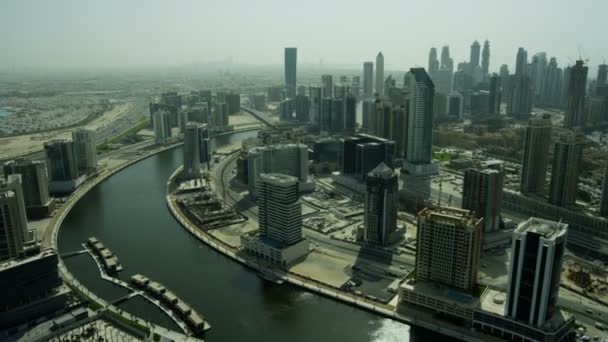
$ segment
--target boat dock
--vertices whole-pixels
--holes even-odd
[[[85,248],[89,248],[91,250],[100,258],[105,270],[108,274],[115,274],[123,270],[123,268],[119,261],[117,256],[114,254],[106,247],[95,237],[90,237],[87,241]]]
[[[129,279],[133,285],[161,302],[168,307],[184,321],[188,324],[188,326],[195,335],[200,335],[211,327],[204,317],[194,310],[186,303],[180,299],[172,292],[159,283],[151,280],[140,274],[136,274]]]

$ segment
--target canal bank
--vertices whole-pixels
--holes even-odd
[[[234,341],[244,338],[253,341],[338,341],[345,340],[354,342],[387,341],[409,341],[445,340],[444,336],[419,328],[414,328],[310,293],[289,285],[277,286],[269,284],[242,265],[233,262],[201,242],[190,234],[185,234],[181,225],[174,219],[165,202],[166,182],[171,174],[182,162],[181,147],[160,153],[127,167],[93,188],[76,203],[65,218],[59,231],[58,244],[61,253],[78,249],[81,243],[91,236],[97,236],[117,254],[125,268],[118,277],[126,281],[136,273],[141,273],[164,284],[208,318],[213,327],[205,336],[206,341]],[[111,299],[121,295],[113,293],[99,276],[94,264],[85,258],[66,260],[69,271],[97,295]],[[256,136],[255,131],[230,135],[215,139],[216,146],[222,146]],[[144,319],[155,318],[154,308],[134,302],[127,310]]]

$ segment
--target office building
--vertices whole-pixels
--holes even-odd
[[[58,271],[58,257],[56,252],[51,249],[47,249],[35,255],[24,259],[13,260],[0,264],[0,302],[3,306],[0,310],[0,329],[15,327],[22,324],[31,324],[43,316],[55,313],[65,308],[70,290],[63,284]]]
[[[344,109],[345,107],[344,114],[345,114],[344,121],[344,130],[348,132],[354,133],[356,126],[356,119],[357,99],[355,95],[349,93],[346,95],[344,100],[345,104]]]
[[[375,91],[379,96],[383,96],[384,92],[384,58],[382,52],[379,52],[376,58],[376,65],[375,86]]]
[[[504,64],[502,65],[501,65],[499,73],[500,77],[500,86],[502,93],[503,100],[508,103],[510,96],[510,75],[508,67],[508,65]]]
[[[366,180],[366,186],[367,190],[365,200],[364,223],[364,242],[385,246],[398,240],[399,236],[394,235],[397,231],[397,212],[399,203],[398,186],[398,181],[397,176],[392,169],[382,162],[378,166],[369,173]]]
[[[453,71],[454,67],[453,66],[453,60],[450,56],[449,46],[444,46],[442,47],[441,58],[441,63],[440,68],[443,69],[448,69]]]
[[[213,121],[212,119],[209,129],[215,132],[221,132],[228,128],[229,124],[228,105],[224,102],[220,102],[215,104],[215,109],[213,113]]]
[[[587,80],[588,67],[584,66],[584,62],[581,60],[576,61],[576,65],[571,68],[568,81],[567,104],[564,120],[564,127],[569,128],[580,127],[584,128],[586,125],[585,101]]]
[[[437,58],[437,49],[434,47],[432,47],[429,52],[428,65],[428,71],[431,75],[432,74],[438,70],[439,70],[439,62]]]
[[[0,262],[17,257],[23,252],[24,246],[27,236],[27,223],[26,212],[22,190],[22,181],[20,175],[9,175],[5,178],[0,178]]]
[[[375,116],[376,110],[376,101],[373,99],[366,99],[362,101],[362,126],[361,124],[362,129],[368,133],[373,134],[375,127],[374,123],[376,115]]]
[[[437,166],[431,163],[432,152],[433,104],[435,93],[434,85],[429,76],[423,68],[411,68],[410,89],[409,111],[407,121],[407,132],[406,155],[404,166],[405,171],[413,175],[433,174],[437,172]]]
[[[199,178],[201,169],[200,166],[200,150],[201,146],[200,141],[200,131],[199,124],[192,122],[188,122],[185,129],[184,136],[183,159],[182,177],[187,178]]]
[[[476,218],[483,218],[483,231],[487,233],[500,230],[500,217],[502,204],[503,190],[503,181],[504,175],[502,170],[489,168],[483,169],[476,169],[473,168],[465,170],[462,194],[462,208],[471,211]]]
[[[345,125],[345,98],[332,98],[331,101],[331,112],[330,133],[338,133],[343,132]]]
[[[482,59],[481,64],[482,70],[484,77],[488,77],[486,76],[489,75],[490,57],[490,44],[488,40],[487,39],[484,43],[482,54]]]
[[[567,132],[560,135],[559,139],[555,144],[553,156],[553,162],[549,192],[549,202],[555,205],[562,206],[571,206],[575,204],[578,187],[578,179],[582,162],[582,155],[584,140],[582,135],[571,132]]]
[[[558,108],[561,106],[562,86],[562,70],[558,67],[556,58],[552,57],[548,63],[544,82],[544,86],[541,93],[540,104],[544,106],[554,108]]]
[[[49,177],[49,192],[52,193],[62,194],[69,193],[75,190],[77,186],[81,184],[85,177],[79,177],[77,166],[77,161],[75,160],[74,145],[72,141],[62,140],[53,140],[48,142],[44,143],[44,148],[46,159],[47,169]]]
[[[310,122],[310,110],[311,104],[310,97],[302,94],[298,94],[295,98],[295,113],[297,122],[306,123]]]
[[[472,115],[479,117],[483,117],[487,116],[490,112],[490,93],[487,91],[474,91],[470,96],[470,110]]]
[[[364,62],[363,67],[363,93],[364,97],[368,98],[373,97],[373,81],[374,69],[373,62]]]
[[[418,221],[417,225],[416,282],[428,282],[437,283],[448,286],[465,293],[471,293],[477,288],[477,275],[479,267],[483,220],[475,217],[471,211],[461,209],[445,207],[426,208],[417,214]]]
[[[268,101],[271,102],[278,102],[284,99],[284,89],[283,87],[279,85],[275,85],[267,88]]]
[[[524,48],[520,47],[518,50],[516,57],[516,64],[515,75],[524,76],[522,75],[527,75],[527,69],[528,65],[527,52]]]
[[[599,206],[599,215],[604,217],[608,217],[608,164],[607,162],[604,171],[604,173],[602,185],[602,189],[601,198]]]
[[[524,147],[520,183],[520,192],[527,195],[542,195],[544,192],[549,151],[551,140],[552,125],[550,116],[530,119],[524,134]]]
[[[79,174],[86,174],[96,169],[97,165],[97,157],[96,144],[93,131],[81,128],[72,132],[72,141],[73,139],[75,157]]]
[[[240,94],[235,92],[231,92],[224,94],[224,102],[226,103],[227,107],[227,113],[230,115],[234,114],[238,114],[240,111]]]
[[[258,209],[258,218],[259,230],[257,236],[242,235],[241,240],[246,252],[282,266],[287,266],[305,256],[308,250],[308,241],[303,237],[302,226],[302,207],[299,197],[299,191],[298,178],[278,173],[261,173],[259,177],[256,202]]]
[[[53,201],[49,194],[49,182],[46,164],[44,160],[36,160],[19,159],[7,162],[4,166],[4,176],[16,174],[21,175],[22,181],[23,198],[25,205],[28,218],[40,218],[48,216],[54,208]]]
[[[452,120],[456,120],[461,121],[464,117],[464,99],[462,95],[458,92],[454,91],[455,92],[450,93],[447,100],[447,115],[448,119]]]
[[[476,39],[471,46],[470,51],[469,68],[473,69],[479,66],[480,64],[480,57],[481,47],[478,41]],[[488,49],[489,49],[489,45],[488,44]],[[489,54],[489,50],[488,51]]]
[[[309,113],[310,121],[314,124],[319,125],[321,116],[322,106],[322,101],[323,97],[322,96],[323,88],[319,87],[309,87],[309,91],[310,107]]]
[[[567,224],[538,218],[531,218],[521,223],[514,232],[508,286],[505,315],[515,320],[524,322],[532,326],[542,327],[557,309],[556,305],[558,297],[561,269],[567,234]]]
[[[296,83],[297,61],[297,48],[293,47],[285,48],[284,62],[285,72],[285,93],[287,98],[292,98],[296,96]]]
[[[326,74],[321,76],[322,90],[323,88],[322,97],[325,98],[327,97],[332,98],[333,96],[333,76],[328,74]]]
[[[435,87],[435,93],[440,93],[445,95],[449,95],[453,90],[454,77],[453,73],[451,69],[439,69],[433,73],[429,73]]]
[[[172,134],[171,129],[169,118],[170,113],[165,110],[157,110],[153,115],[153,127],[155,139],[156,144],[164,145],[170,142]]]
[[[600,87],[608,85],[608,65],[606,64],[600,64],[598,67],[598,74],[596,82],[596,87]]]
[[[356,135],[342,139],[342,143],[341,154],[339,160],[340,171],[346,175],[353,176],[358,179],[364,179],[367,174],[377,166],[379,162],[375,164],[369,159],[363,159],[362,156],[371,155],[378,158],[390,167],[394,167],[395,163],[395,143],[390,140],[367,134],[356,134]],[[375,143],[378,145],[370,145],[363,151],[369,151],[370,153],[362,154],[361,149],[357,146],[369,143]],[[369,150],[373,146],[377,146],[377,149]]]
[[[532,83],[530,79],[527,75],[521,75],[518,74],[510,76],[509,87],[509,96],[507,104],[507,114],[512,117],[518,120],[527,120],[530,116],[532,110],[533,98],[533,94]]]
[[[495,72],[490,78],[490,84],[489,82],[490,87],[489,92],[489,114],[493,114],[496,115],[500,114],[501,96],[500,81],[500,77]]]
[[[256,198],[257,183],[260,174],[265,173],[279,173],[296,177],[299,183],[301,192],[310,191],[314,190],[314,182],[309,178],[308,161],[309,159],[307,146],[303,144],[276,144],[278,145],[261,146],[255,147],[249,150],[247,158],[248,162],[248,172],[249,176],[248,183],[250,190],[250,194]]]
[[[534,91],[534,99],[538,99],[540,97],[545,86],[546,74],[548,64],[547,57],[545,52],[539,52],[533,56],[530,65],[528,72],[530,78],[532,83],[532,87]]]

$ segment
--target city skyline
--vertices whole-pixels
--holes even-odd
[[[469,60],[469,49],[472,42],[489,40],[492,47],[490,70],[496,72],[501,64],[508,64],[513,71],[517,47],[525,47],[532,54],[542,51],[557,58],[561,65],[572,65],[580,57],[589,58],[592,76],[608,55],[602,48],[602,36],[585,23],[602,20],[602,8],[608,5],[586,1],[556,5],[548,1],[526,3],[527,12],[519,13],[517,2],[497,13],[493,6],[475,3],[475,17],[455,7],[426,4],[415,4],[420,11],[433,11],[443,22],[429,23],[424,19],[411,19],[411,26],[422,25],[428,28],[426,35],[412,35],[400,24],[403,11],[409,5],[388,1],[378,5],[387,9],[385,14],[370,17],[365,29],[357,29],[350,25],[335,25],[343,8],[341,3],[323,4],[324,11],[313,11],[319,19],[313,31],[306,19],[316,6],[312,3],[292,8],[278,2],[268,5],[260,20],[255,22],[250,30],[241,30],[234,20],[248,20],[255,7],[239,0],[214,5],[213,11],[208,11],[204,4],[195,2],[182,6],[173,6],[163,1],[142,7],[136,3],[120,4],[120,12],[109,2],[94,5],[65,0],[52,3],[7,1],[0,4],[0,28],[4,34],[0,39],[6,53],[0,56],[0,70],[19,70],[23,68],[50,69],[98,69],[163,67],[231,61],[236,64],[267,65],[282,65],[282,58],[278,52],[285,46],[298,47],[300,65],[319,65],[322,59],[324,65],[360,65],[363,61],[372,59],[380,50],[384,53],[386,70],[406,70],[413,66],[425,66],[429,48],[449,45],[455,63]],[[494,21],[511,15],[518,15],[518,25],[506,30],[492,25]],[[349,22],[368,15],[364,8],[353,6]],[[541,11],[551,20],[545,22],[540,31],[535,14]],[[338,48],[331,37],[345,35],[345,42]],[[566,19],[570,25],[561,25]],[[323,34],[331,29],[332,35]],[[371,42],[363,45],[357,41]]]

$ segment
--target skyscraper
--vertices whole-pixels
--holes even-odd
[[[504,176],[502,170],[492,169],[488,168],[484,169],[476,169],[473,168],[465,170],[462,197],[462,208],[469,210],[478,218],[483,218],[483,229],[486,233],[499,230],[500,226],[500,216],[502,204],[503,188],[503,180]]]
[[[201,146],[200,141],[200,133],[199,124],[192,122],[188,122],[185,129],[184,136],[183,159],[183,165],[182,176],[189,178],[195,178],[200,177],[200,150]]]
[[[171,128],[169,120],[170,113],[163,109],[156,111],[153,115],[153,128],[155,139],[156,144],[164,144],[168,143],[170,139],[172,134],[171,132]]]
[[[472,211],[446,207],[424,208],[417,216],[418,221],[417,226],[416,281],[438,283],[449,286],[462,292],[471,293],[477,286],[477,274],[479,269],[483,219],[474,218]]]
[[[21,174],[24,200],[28,217],[36,217],[36,218],[50,214],[48,206],[51,204],[52,200],[49,194],[49,183],[46,163],[42,160],[36,160],[19,159],[7,162],[4,166],[4,175]]]
[[[567,106],[564,121],[564,128],[585,127],[586,123],[585,110],[585,102],[587,79],[588,67],[584,66],[584,62],[581,60],[577,60],[575,66],[571,69],[569,77],[567,97]]]
[[[285,93],[287,98],[291,98],[295,97],[296,93],[296,81],[297,59],[297,48],[293,47],[285,48],[284,55],[285,79]]]
[[[46,157],[49,176],[51,181],[70,181],[78,178],[78,174],[74,151],[74,146],[73,142],[65,140],[55,140],[44,143],[44,148]]]
[[[490,44],[488,40],[487,39],[484,43],[482,54],[482,63],[481,61],[482,71],[485,78],[488,74],[489,76],[490,57]]]
[[[551,140],[552,125],[549,115],[542,118],[534,118],[530,120],[524,134],[524,147],[520,183],[520,191],[525,194],[543,195],[544,191],[549,151]]]
[[[256,202],[258,206],[258,214],[259,232],[260,236],[269,238],[277,242],[282,245],[291,245],[299,242],[303,239],[302,228],[302,207],[299,198],[298,179],[292,176],[276,173],[261,173],[259,178]]]
[[[9,175],[6,179],[0,178],[0,262],[17,256],[23,252],[23,246],[26,238],[27,230],[27,220],[24,202],[22,197],[21,182],[21,177],[18,175]]]
[[[500,114],[501,97],[500,82],[500,77],[495,73],[490,77],[489,102],[489,114]]]
[[[545,86],[546,73],[547,65],[547,56],[545,52],[539,52],[532,57],[532,61],[530,64],[529,75],[531,79],[535,98],[537,98],[541,95],[543,90]]]
[[[602,64],[598,66],[598,73],[596,85],[598,87],[608,85],[608,65],[606,64]]]
[[[508,65],[504,64],[500,66],[500,85],[502,93],[502,97],[504,101],[508,103],[510,98],[510,74],[509,70]]]
[[[333,97],[333,76],[331,75],[326,74],[321,76],[322,87],[323,91],[322,90],[322,95],[324,98],[329,97],[329,98]]]
[[[471,46],[470,51],[470,55],[469,66],[472,70],[473,69],[480,65],[480,50],[481,48],[479,43],[476,39]],[[489,54],[489,49],[488,52]]]
[[[428,71],[431,75],[432,74],[438,70],[439,70],[439,62],[437,58],[437,49],[434,47],[432,47],[429,52],[428,65]]]
[[[379,96],[383,96],[384,92],[384,59],[383,55],[380,51],[376,58],[376,66],[375,87],[375,91]]]
[[[406,158],[405,169],[410,173],[418,174],[423,173],[431,173],[434,171],[427,168],[431,167],[432,146],[433,105],[435,93],[434,85],[429,76],[423,68],[411,68],[410,89],[409,112],[407,120],[407,131]]]
[[[450,59],[450,55],[449,46],[444,46],[442,47],[441,58],[441,69],[449,69],[453,71],[454,67],[453,66],[453,61],[451,57]]]
[[[385,246],[395,241],[394,234],[397,229],[397,212],[399,200],[397,174],[382,161],[378,166],[369,173],[366,179],[366,189],[364,220],[364,241],[373,243]]]
[[[546,321],[550,319],[553,312],[557,311],[556,307],[558,296],[562,263],[567,233],[567,224],[536,218],[531,218],[519,224],[513,235],[512,251],[508,282],[505,315],[515,320],[523,322],[533,326],[542,327]]]
[[[518,50],[516,58],[516,64],[515,75],[519,75],[522,76],[527,74],[527,64],[528,66],[527,57],[527,52],[524,48],[520,47]]]
[[[599,214],[604,217],[608,217],[608,164],[607,162],[604,170],[604,174],[603,178],[602,187],[601,199],[599,205]]]
[[[527,120],[530,116],[532,110],[533,96],[533,91],[531,79],[526,75],[521,75],[517,74],[515,75],[511,75],[509,85],[510,89],[509,94],[509,99],[507,103],[507,114],[512,117],[519,120]]]
[[[256,192],[259,175],[263,173],[279,173],[296,177],[300,183],[301,189],[305,188],[308,181],[309,172],[308,171],[308,149],[306,145],[302,144],[278,144],[276,145],[260,146],[250,149],[248,153],[248,183],[251,195],[257,196]],[[311,183],[313,190],[315,183]]]
[[[552,57],[549,62],[547,66],[544,84],[544,86],[542,90],[540,102],[544,106],[555,108],[559,108],[561,106],[562,82],[562,70],[558,67],[556,58]]]
[[[356,125],[356,116],[357,98],[352,94],[348,93],[344,99],[345,104],[344,107],[345,108],[344,113],[344,130],[351,133],[355,131]]]
[[[581,135],[573,132],[567,132],[560,135],[559,140],[555,144],[549,192],[549,202],[559,206],[571,206],[575,204],[578,186],[578,178],[582,161],[582,153],[584,141]]]
[[[81,128],[72,132],[72,138],[74,145],[75,158],[77,163],[77,167],[80,174],[85,174],[97,168],[97,162],[96,145],[93,131]]]
[[[373,62],[364,62],[363,67],[363,90],[364,96],[369,98],[373,96]]]

